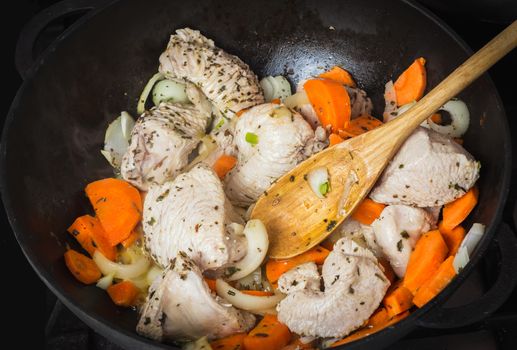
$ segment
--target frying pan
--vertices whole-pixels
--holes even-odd
[[[134,115],[138,96],[148,78],[157,71],[158,57],[175,29],[187,26],[201,30],[219,46],[247,62],[258,76],[284,74],[294,86],[299,80],[337,64],[351,71],[360,86],[371,95],[377,116],[383,111],[383,83],[397,76],[416,57],[425,56],[427,63],[429,89],[434,86],[464,60],[471,51],[455,33],[438,19],[415,3],[383,0],[353,1],[320,0],[316,2],[297,0],[249,2],[204,0],[195,2],[163,0],[148,2],[133,0],[108,2],[74,1],[60,3],[39,15],[22,32],[17,52],[17,66],[25,80],[11,106],[2,137],[0,160],[2,198],[13,230],[24,253],[45,284],[80,318],[95,330],[127,349],[169,349],[173,347],[142,338],[135,333],[136,311],[116,307],[101,289],[80,284],[68,272],[62,259],[66,246],[76,244],[65,231],[74,218],[91,210],[82,191],[88,182],[114,174],[100,153],[107,124],[124,109]],[[468,104],[471,112],[471,125],[464,139],[465,147],[482,163],[479,202],[470,221],[485,223],[487,229],[468,265],[438,297],[397,324],[352,344],[348,348],[379,348],[388,345],[417,327],[445,328],[461,326],[478,321],[494,311],[505,301],[514,287],[517,274],[517,244],[514,235],[500,220],[509,187],[511,152],[509,130],[503,108],[496,89],[488,76],[484,75],[459,96]],[[447,309],[442,305],[462,283],[492,244],[499,250],[501,264],[493,268],[498,277],[488,292],[473,303]],[[63,34],[34,63],[31,51],[39,31],[55,17],[92,9]]]

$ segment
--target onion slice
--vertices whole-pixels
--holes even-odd
[[[96,264],[104,275],[108,275],[113,274],[114,278],[125,279],[132,279],[137,277],[147,272],[150,265],[150,263],[147,258],[143,256],[139,256],[135,261],[130,264],[122,264],[116,263],[108,259],[98,250],[96,250],[93,255],[93,259]]]
[[[461,137],[467,130],[469,126],[470,120],[470,114],[468,108],[464,102],[458,99],[452,99],[445,104],[438,110],[447,111],[450,115],[451,119],[451,124],[447,125],[440,125],[435,123],[429,118],[421,125],[428,128],[429,128],[441,134],[449,137],[456,138]]]
[[[458,273],[466,266],[469,261],[472,254],[476,246],[482,237],[485,231],[485,225],[478,223],[474,223],[471,228],[466,235],[462,242],[454,259],[453,264],[455,271]]]
[[[268,76],[264,78],[259,82],[263,90],[265,99],[266,102],[270,102],[274,99],[278,99],[283,100],[291,95],[291,88],[290,84],[286,78],[282,76]]]
[[[190,103],[189,99],[186,92],[186,84],[172,80],[164,79],[156,83],[152,91],[152,100],[154,105],[157,106],[162,102],[179,103]]]
[[[120,116],[110,123],[106,131],[103,150],[101,152],[111,165],[116,169],[120,168],[123,156],[128,148],[132,130],[134,126],[135,122],[133,118],[127,112],[123,111]]]
[[[310,102],[307,95],[305,91],[301,90],[303,91],[298,92],[293,95],[286,98],[283,102],[285,106],[289,108],[293,108],[293,109],[297,107],[300,108],[304,105],[310,104]]]
[[[155,73],[149,80],[145,86],[139,98],[137,106],[137,113],[140,114],[144,113],[145,109],[145,104],[152,89],[156,82],[161,80],[165,78],[164,77],[161,73]]]
[[[148,285],[151,285],[153,282],[163,271],[162,269],[155,265],[153,265],[148,271],[146,275],[146,280]]]
[[[235,307],[240,309],[249,311],[258,310],[265,310],[273,308],[286,296],[281,293],[277,293],[271,296],[256,296],[245,294],[230,285],[222,279],[216,279],[216,291],[218,295],[228,301]]]
[[[228,280],[232,281],[240,279],[250,274],[258,268],[262,263],[268,251],[269,243],[267,231],[263,223],[259,219],[248,220],[243,231],[247,241],[247,253],[244,258],[232,266],[236,272],[229,276]]]
[[[98,280],[96,286],[102,289],[106,290],[112,283],[113,281],[114,275],[113,273],[105,276],[104,276]]]
[[[323,199],[325,198],[327,193],[331,191],[328,172],[326,167],[320,167],[312,170],[307,174],[307,180],[311,189],[315,193],[318,198]]]

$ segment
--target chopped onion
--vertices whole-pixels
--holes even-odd
[[[96,286],[102,289],[106,290],[112,283],[113,281],[114,275],[113,273],[105,276],[104,276],[98,280]]]
[[[201,338],[200,338],[195,341],[193,341],[183,344],[181,348],[183,350],[213,350],[209,342],[208,343],[207,337],[203,337]]]
[[[150,265],[150,263],[146,257],[142,255],[137,259],[130,264],[121,264],[113,262],[108,259],[98,250],[96,250],[93,255],[93,259],[101,271],[104,275],[108,275],[113,274],[114,278],[125,279],[130,279],[138,277],[146,272]]]
[[[155,279],[159,276],[160,276],[163,271],[162,269],[155,265],[153,265],[148,271],[146,275],[146,280],[148,285],[151,285]]]
[[[297,107],[299,108],[303,106],[304,105],[310,104],[310,102],[307,95],[305,91],[300,91],[291,96],[288,97],[283,101],[285,106],[289,108],[293,108],[293,109]]]
[[[330,193],[330,185],[328,172],[325,167],[320,167],[310,171],[307,175],[307,180],[311,189],[319,198],[324,199],[329,191]]]
[[[152,89],[156,82],[161,80],[165,78],[164,77],[161,73],[155,73],[149,80],[145,86],[139,98],[139,100],[137,106],[137,112],[138,114],[142,114],[145,110],[145,104]]]
[[[476,246],[482,237],[485,231],[485,225],[478,223],[474,223],[471,228],[466,235],[462,242],[454,259],[453,264],[456,272],[459,273],[467,264]]]
[[[152,91],[152,100],[155,106],[159,105],[161,102],[182,103],[190,103],[189,99],[186,92],[186,84],[178,82],[172,80],[164,79],[156,83]]]
[[[123,111],[119,117],[109,124],[105,134],[104,147],[101,152],[111,165],[116,169],[120,168],[122,158],[128,147],[132,129],[133,129],[135,122],[131,116],[127,112]]]
[[[277,99],[283,100],[289,96],[291,96],[291,88],[290,84],[286,78],[282,76],[267,76],[260,81],[260,84],[264,92],[265,101],[268,102],[272,101],[273,99]]]
[[[216,279],[216,290],[218,295],[228,301],[235,307],[240,309],[249,311],[254,310],[264,310],[273,308],[286,296],[281,293],[277,293],[272,296],[256,296],[245,294],[234,288],[222,279]]]
[[[260,267],[267,253],[269,245],[268,235],[264,225],[259,219],[252,219],[247,222],[242,233],[245,235],[247,242],[247,253],[245,257],[232,266],[237,271],[230,276],[229,276],[228,280],[232,281],[240,279],[250,274],[255,270]]]
[[[429,128],[443,135],[455,138],[460,137],[466,132],[469,126],[470,118],[470,114],[468,109],[465,103],[458,99],[452,99],[445,104],[438,110],[447,111],[450,115],[451,119],[451,123],[448,125],[440,125],[435,123],[429,118],[421,125],[428,128]]]

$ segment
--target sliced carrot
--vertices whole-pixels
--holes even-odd
[[[446,244],[438,230],[433,230],[422,235],[416,244],[415,248],[411,254],[410,257],[402,284],[405,287],[414,295],[422,285],[434,275],[443,261],[447,257],[448,249]]]
[[[461,224],[467,217],[476,205],[478,201],[478,192],[477,187],[473,187],[461,197],[452,202],[449,203],[444,206],[442,214],[443,216],[443,228],[446,230],[451,230],[455,227]]]
[[[449,256],[440,266],[437,271],[435,275],[424,284],[421,287],[417,292],[413,300],[413,302],[416,306],[421,307],[423,306],[441,292],[450,282],[456,275],[456,272],[453,266],[454,256]]]
[[[208,286],[211,291],[216,292],[216,280],[214,279],[204,278],[204,279]]]
[[[329,136],[329,140],[330,146],[332,146],[336,144],[338,144],[344,141],[344,139],[338,135],[334,133],[331,133]]]
[[[216,161],[213,165],[213,169],[216,173],[220,179],[223,179],[229,171],[231,171],[236,164],[237,162],[237,158],[229,155],[224,155],[223,153]]]
[[[242,293],[255,296],[271,296],[275,294],[271,292],[270,292],[254,290],[241,290]]]
[[[272,99],[271,102],[273,104],[280,104],[281,102],[282,101],[278,98],[274,98],[276,99]]]
[[[396,323],[405,318],[409,315],[409,311],[407,311],[394,317],[388,320],[387,322],[370,327],[365,327],[338,341],[332,344],[330,347],[335,347],[355,341],[363,338],[379,331],[383,329]]]
[[[321,123],[324,127],[331,126],[332,131],[336,132],[345,128],[349,125],[351,113],[350,99],[347,91],[341,84],[331,80],[325,79],[312,79],[305,82],[304,89],[313,108]]]
[[[461,243],[466,235],[466,231],[462,226],[458,226],[451,230],[447,230],[443,225],[443,220],[439,224],[439,229],[442,236],[449,249],[449,255],[454,256],[457,252]]]
[[[405,287],[399,283],[398,283],[387,293],[383,300],[383,304],[385,307],[390,318],[399,314],[411,308],[413,304],[412,300],[414,295]]]
[[[244,349],[249,350],[280,350],[290,342],[291,334],[287,326],[279,322],[275,315],[266,314],[256,327],[250,331],[248,335],[244,339]]]
[[[135,285],[135,284],[130,281],[126,280],[115,284],[110,285],[107,289],[107,292],[112,300],[116,305],[121,306],[127,307],[134,306],[139,293],[139,289]]]
[[[366,325],[372,327],[383,324],[389,321],[390,318],[386,309],[387,308],[381,307],[375,311],[370,317]]]
[[[362,116],[358,117],[351,120],[348,127],[345,128],[339,132],[340,136],[344,139],[346,139],[354,137],[374,129],[384,124],[383,122],[371,116],[367,115]]]
[[[442,117],[440,113],[434,113],[430,118],[433,122],[437,124],[441,124],[442,122]]]
[[[326,249],[330,251],[334,250],[333,249],[334,244],[330,239],[326,239],[320,243],[320,247],[321,246]]]
[[[380,265],[384,268],[384,273],[385,277],[390,281],[391,284],[395,283],[396,277],[395,273],[389,262],[386,258],[379,258],[378,261]]]
[[[244,109],[243,109],[235,113],[237,117],[239,117],[250,109],[251,108],[246,108]]]
[[[320,74],[319,77],[322,78],[332,80],[341,84],[353,87],[356,87],[356,84],[350,73],[344,69],[338,66],[334,66],[328,71]]]
[[[70,249],[64,254],[65,262],[67,267],[77,280],[85,284],[91,284],[96,282],[102,276],[101,272],[95,263],[92,259],[74,250]]]
[[[278,260],[274,259],[270,259],[266,264],[266,275],[269,281],[269,282],[273,283],[277,281],[282,274],[297,266],[307,262],[314,262],[317,264],[322,264],[330,252],[330,251],[320,246],[318,246],[297,256],[287,259],[282,259]]]
[[[352,214],[352,218],[360,222],[365,225],[370,225],[373,221],[379,217],[386,206],[384,204],[378,203],[368,198],[366,198],[360,203]]]
[[[98,219],[89,215],[83,215],[85,216],[78,217],[71,226],[67,229],[88,253],[92,256],[97,249],[107,258],[113,261],[116,259],[116,248],[114,247],[107,241],[106,234]]]
[[[113,178],[107,178],[87,184],[85,191],[96,213],[96,214],[106,233],[106,238],[109,243],[114,246],[128,238],[134,228],[141,218],[142,208],[142,203],[139,191],[134,187],[125,181]]]
[[[211,345],[212,350],[244,350],[244,338],[246,337],[246,333],[239,333],[220,339],[210,342],[210,347]]]
[[[133,245],[141,236],[141,234],[135,230],[134,230],[130,233],[129,237],[122,241],[121,243],[124,248],[127,248]]]
[[[397,105],[400,106],[414,101],[418,101],[422,97],[426,87],[426,73],[425,64],[426,62],[424,58],[420,57],[415,60],[399,77],[394,84],[397,100]]]

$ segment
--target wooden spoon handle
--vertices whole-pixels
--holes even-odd
[[[410,109],[399,118],[394,119],[407,129],[407,134],[402,138],[404,139],[419,125],[423,122],[446,102],[455,96],[471,83],[511,50],[517,46],[517,21],[515,21],[477,52],[468,59]]]

